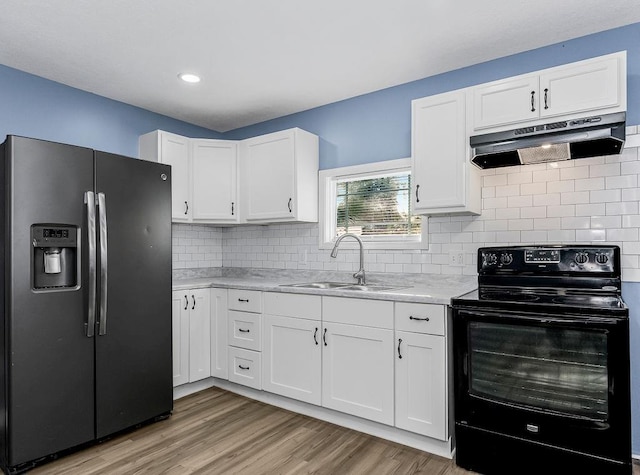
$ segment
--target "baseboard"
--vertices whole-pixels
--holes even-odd
[[[214,386],[215,382],[214,378],[208,378],[192,383],[190,383],[174,387],[173,390],[173,399],[176,400],[185,397],[189,395],[203,390]]]

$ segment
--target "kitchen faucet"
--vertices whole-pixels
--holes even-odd
[[[354,234],[350,233],[346,233],[339,236],[336,240],[333,248],[330,255],[332,258],[336,258],[338,251],[338,247],[340,243],[343,239],[347,237],[351,237],[355,239],[359,244],[360,250],[360,259],[359,270],[352,276],[357,279],[359,285],[366,285],[365,279],[364,260],[364,248],[363,243],[360,237]]]

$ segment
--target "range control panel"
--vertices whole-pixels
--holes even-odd
[[[562,272],[591,273],[610,273],[619,272],[620,251],[618,246],[520,246],[479,248],[478,253],[478,273],[508,272],[515,273],[521,272],[525,273],[530,272],[538,274]]]

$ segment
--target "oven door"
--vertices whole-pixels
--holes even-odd
[[[622,318],[568,315],[533,314],[525,312],[477,309],[455,309],[454,316],[455,345],[456,423],[462,425],[603,457],[626,460],[630,455],[629,436],[630,427],[628,319]]]

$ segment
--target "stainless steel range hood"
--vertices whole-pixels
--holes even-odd
[[[480,168],[493,168],[573,159],[615,154],[620,154],[625,141],[625,126],[626,114],[625,112],[561,121],[470,137],[470,144],[473,150],[472,162]]]

